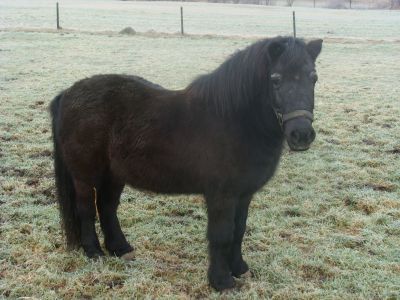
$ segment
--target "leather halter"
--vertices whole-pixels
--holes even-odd
[[[312,123],[314,119],[313,114],[313,113],[307,110],[295,110],[291,112],[284,114],[283,114],[275,108],[274,107],[274,111],[276,115],[281,128],[283,128],[284,123],[288,121],[296,118],[303,117],[309,119]]]

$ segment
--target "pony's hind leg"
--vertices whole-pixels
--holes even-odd
[[[124,183],[120,181],[109,173],[103,178],[102,182],[97,191],[97,206],[99,213],[101,226],[105,239],[105,245],[110,254],[129,259],[131,258],[129,254],[133,251],[132,247],[127,241],[121,229],[117,215],[117,210],[120,200],[120,196],[124,187]]]
[[[104,255],[103,251],[101,249],[95,228],[96,206],[95,208],[94,193],[93,186],[90,185],[78,180],[74,179],[74,184],[76,195],[76,202],[77,212],[79,220],[80,226],[80,236],[81,244],[87,256],[92,258]]]

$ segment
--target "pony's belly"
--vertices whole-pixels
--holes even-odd
[[[160,176],[159,177],[147,178],[139,177],[133,178],[128,178],[127,183],[131,186],[137,189],[150,191],[158,193],[167,194],[197,194],[202,193],[202,189],[198,186],[192,182],[186,180],[182,180],[167,178]]]
[[[174,194],[191,194],[202,193],[201,183],[199,179],[194,177],[192,173],[186,171],[172,169],[171,167],[167,166],[158,165],[154,162],[142,163],[144,162],[133,165],[127,168],[121,168],[113,171],[116,172],[131,186],[138,189],[151,191],[159,193]]]

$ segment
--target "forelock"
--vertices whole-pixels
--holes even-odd
[[[287,38],[285,42],[286,46],[285,50],[282,54],[280,58],[281,65],[285,68],[294,68],[301,67],[309,61],[309,56],[307,53],[306,46],[303,40],[291,38]]]

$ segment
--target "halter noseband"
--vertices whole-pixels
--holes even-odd
[[[275,108],[274,107],[274,111],[276,115],[281,128],[283,128],[284,123],[292,119],[298,118],[300,117],[304,117],[308,119],[312,122],[313,122],[313,113],[309,112],[311,111],[303,110],[295,110],[291,112],[284,114],[283,114],[280,112]]]

